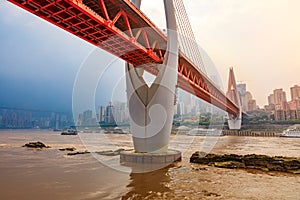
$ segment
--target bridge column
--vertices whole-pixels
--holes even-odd
[[[238,115],[239,116],[233,116],[229,114],[228,115],[228,125],[230,130],[237,130],[241,129],[242,117],[242,115],[241,110]]]
[[[165,11],[168,33],[167,49],[165,55],[163,64],[158,66],[159,72],[152,85],[148,87],[143,78],[143,69],[135,67],[127,63],[126,66],[126,86],[127,96],[130,118],[130,128],[132,135],[135,152],[146,153],[166,153],[168,150],[169,139],[173,120],[175,90],[177,82],[178,50],[178,39],[176,29],[176,22],[173,1],[168,0],[164,0]],[[137,6],[140,5],[140,0],[133,1]]]
[[[230,99],[240,108],[239,111],[238,115],[236,116],[229,114],[228,115],[228,123],[229,129],[239,129],[241,128],[242,118],[242,111],[241,100],[237,90],[235,76],[233,70],[233,68],[230,68],[228,86],[228,88],[226,96]]]

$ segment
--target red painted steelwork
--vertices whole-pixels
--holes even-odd
[[[155,75],[158,73],[157,64],[162,63],[165,52],[167,41],[166,36],[137,8],[128,0],[8,0],[22,8],[79,37],[136,66],[144,66],[144,69]],[[239,113],[239,107],[233,102],[202,72],[188,59],[186,58],[182,52],[179,52],[178,77],[178,87],[183,89],[235,116]]]
[[[106,14],[102,16],[102,11],[95,9],[99,7],[98,1],[92,0],[24,0],[12,0],[9,1],[36,15],[77,36],[117,56],[126,61],[135,65],[139,65],[149,63],[162,63],[163,55],[159,47],[166,43],[166,39],[164,35],[152,24],[153,27],[151,32],[147,29],[148,43],[150,40],[151,48],[146,47],[143,37],[133,37],[133,29],[143,31],[144,27],[149,27],[149,20],[140,18],[140,16],[144,16],[128,1],[105,0],[100,0],[102,7]]]

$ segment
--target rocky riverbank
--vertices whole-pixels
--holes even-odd
[[[256,169],[266,171],[271,171],[288,172],[296,174],[300,174],[300,158],[292,157],[287,157],[277,156],[273,157],[265,155],[261,155],[251,154],[246,155],[226,154],[222,155],[212,154],[208,154],[204,152],[200,152],[196,151],[191,157],[189,162],[194,163],[203,164],[207,165],[222,168],[228,168],[232,169],[235,168],[252,169]]]

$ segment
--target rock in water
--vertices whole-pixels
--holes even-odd
[[[208,165],[223,168],[244,168],[257,169],[267,171],[273,171],[288,172],[298,174],[300,174],[300,158],[291,157],[287,157],[277,156],[273,157],[265,155],[260,155],[252,154],[246,155],[226,154],[222,155],[212,154],[207,154],[204,152],[196,152],[191,156],[190,161],[192,163],[196,163]]]
[[[74,147],[68,147],[66,148],[61,148],[58,150],[63,151],[75,151],[77,149]]]
[[[30,142],[22,146],[22,147],[35,148],[41,148],[39,149],[46,148],[52,148],[49,146],[47,146],[43,143],[39,141],[35,142]]]
[[[91,152],[87,151],[80,151],[78,152],[70,152],[66,154],[69,156],[70,156],[82,154],[88,154]]]

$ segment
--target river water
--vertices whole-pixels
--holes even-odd
[[[181,150],[183,154],[183,160],[170,166],[158,170],[145,173],[130,173],[130,168],[118,166],[118,156],[104,156],[98,157],[93,154],[86,154],[70,156],[64,151],[59,151],[59,148],[74,147],[79,151],[90,151],[115,150],[119,148],[129,149],[133,148],[130,135],[124,134],[82,133],[76,136],[62,136],[57,132],[41,130],[0,130],[0,200],[20,199],[24,200],[45,199],[53,199],[57,200],[66,199],[189,199],[270,199],[278,200],[285,199],[300,199],[300,175],[274,172],[263,172],[255,170],[229,169],[223,169],[189,163],[189,158],[193,152],[200,150],[209,151],[213,153],[258,154],[289,156],[300,157],[300,138],[291,138],[237,137],[232,136],[214,137],[207,137],[179,135],[171,135],[170,148]],[[30,141],[40,141],[52,147],[44,150],[29,149],[21,146]]]

